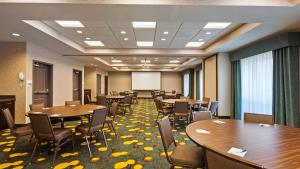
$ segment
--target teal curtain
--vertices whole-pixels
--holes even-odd
[[[287,125],[293,127],[300,127],[299,110],[299,46],[295,47],[286,47],[279,49],[273,50],[273,110],[274,120],[276,124]]]
[[[194,69],[190,69],[189,72],[189,96],[192,100],[194,97]]]
[[[241,72],[240,61],[238,60],[232,62],[232,67],[231,74],[232,72],[231,79],[231,118],[236,119],[242,119],[241,104]]]

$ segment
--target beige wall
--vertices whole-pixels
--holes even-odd
[[[73,100],[73,69],[82,71],[83,76],[84,74],[84,66],[81,62],[62,56],[59,54],[48,50],[35,44],[27,43],[27,80],[32,81],[32,76],[33,60],[44,62],[48,63],[53,65],[53,106],[64,105],[65,100]],[[30,109],[28,105],[32,103],[32,85],[29,83],[27,83],[26,100],[26,105],[27,110]],[[83,80],[84,82],[84,75]]]
[[[131,90],[131,72],[109,72],[108,75],[108,92],[113,91],[118,91]]]
[[[91,89],[91,97],[93,101],[96,96],[97,96],[97,74],[100,74],[101,76],[101,94],[104,94],[105,92],[105,77],[107,74],[107,72],[98,68],[92,67],[85,67],[84,70],[84,74],[85,78],[84,83],[84,88],[87,89]]]
[[[229,55],[226,53],[219,53],[218,56],[218,95],[219,105],[218,112],[219,116],[230,116],[231,96],[231,63]]]
[[[161,89],[166,91],[170,91],[174,90],[178,92],[179,93],[183,92],[182,91],[182,85],[181,74],[178,72],[162,72],[161,81],[162,84]]]
[[[209,97],[212,101],[217,100],[217,56],[213,56],[204,60],[204,97]]]
[[[16,95],[15,116],[15,122],[19,124],[25,122],[24,116],[25,110],[25,103],[26,91],[25,82],[21,82],[18,77],[19,73],[22,72],[26,75],[26,43],[18,42],[0,42],[0,77],[1,81],[0,86],[0,95]]]
[[[109,72],[108,75],[108,90],[109,92],[114,90],[117,91],[131,90],[131,72]],[[181,74],[178,72],[162,72],[161,77],[161,89],[163,90],[170,91],[175,90],[181,93],[182,88],[181,79]]]

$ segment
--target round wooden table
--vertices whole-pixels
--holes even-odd
[[[193,141],[206,149],[209,149],[223,155],[246,163],[253,164],[253,163],[271,169],[295,169],[300,168],[300,129],[279,125],[271,125],[268,127],[253,123],[246,123],[243,121],[226,119],[228,120],[220,120],[224,122],[223,124],[217,123],[213,120],[206,120],[195,122],[187,126],[186,131],[187,134]],[[248,150],[245,156],[241,157],[227,153],[227,151],[232,147]],[[211,133],[208,134],[197,132],[197,129],[207,130]]]
[[[120,100],[125,98],[125,96],[118,95],[114,96],[109,95],[105,97],[107,98],[105,99],[112,100]]]
[[[93,113],[93,110],[98,109],[102,109],[107,107],[103,106],[89,104],[85,104],[87,105],[78,105],[62,106],[46,107],[48,108],[37,109],[27,112],[27,116],[30,113],[37,113],[39,112],[48,114],[50,118],[65,118],[70,117],[83,116],[88,115]]]
[[[161,101],[164,103],[169,104],[175,104],[176,101],[186,101],[189,103],[187,104],[194,105],[195,105],[199,104],[197,105],[206,104],[208,103],[205,101],[200,100],[188,99],[165,99]]]

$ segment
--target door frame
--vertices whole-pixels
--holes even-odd
[[[98,92],[99,88],[98,88],[100,85],[100,94],[102,94],[101,90],[102,92],[102,75],[97,73],[96,76],[96,95],[97,97],[99,93]],[[100,77],[100,84],[98,84],[98,77]]]
[[[50,90],[49,95],[49,105],[50,107],[53,106],[53,64],[37,60],[33,60],[32,63],[32,73],[31,71],[32,75],[32,105],[34,100],[33,97],[34,99],[34,83],[35,85],[34,80],[34,73],[33,73],[34,71],[35,63],[43,64],[49,66],[50,69],[49,74],[50,72],[49,78],[50,76],[49,92]]]
[[[79,93],[80,103],[82,103],[82,90],[83,92],[82,87],[82,71],[77,69],[73,69],[72,76],[73,80],[72,78],[72,82],[74,79],[74,72],[79,72],[79,85],[78,83],[79,87]],[[72,97],[74,101],[74,92],[73,94],[74,90],[73,92],[74,87],[74,83],[72,83]]]

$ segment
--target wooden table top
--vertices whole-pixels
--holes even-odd
[[[103,106],[89,104],[85,104],[87,105],[80,105],[62,106],[57,106],[40,109],[38,109],[31,111],[27,112],[27,116],[30,113],[35,112],[39,112],[46,113],[52,118],[60,118],[71,117],[88,115],[93,113],[93,110],[98,109],[102,109],[107,107]]]
[[[191,105],[202,104],[207,104],[207,102],[206,101],[191,99],[165,99],[161,101],[164,103],[171,104],[175,104],[176,101],[189,101],[187,102]]]
[[[269,169],[300,169],[300,129],[279,125],[272,125],[269,127],[262,127],[258,124],[252,123],[245,123],[239,120],[232,120],[228,119],[223,121],[226,123],[222,124],[215,123],[213,120],[206,120],[195,122],[187,126],[186,131],[188,136],[196,143],[206,148],[224,155],[228,157],[233,158],[246,163],[256,164]],[[246,154],[243,158],[227,153],[227,151],[232,147],[248,150]],[[210,134],[204,134],[195,132],[199,129],[210,131]]]
[[[106,99],[124,99],[125,97],[126,96],[117,95],[115,96],[110,95],[106,96]]]

